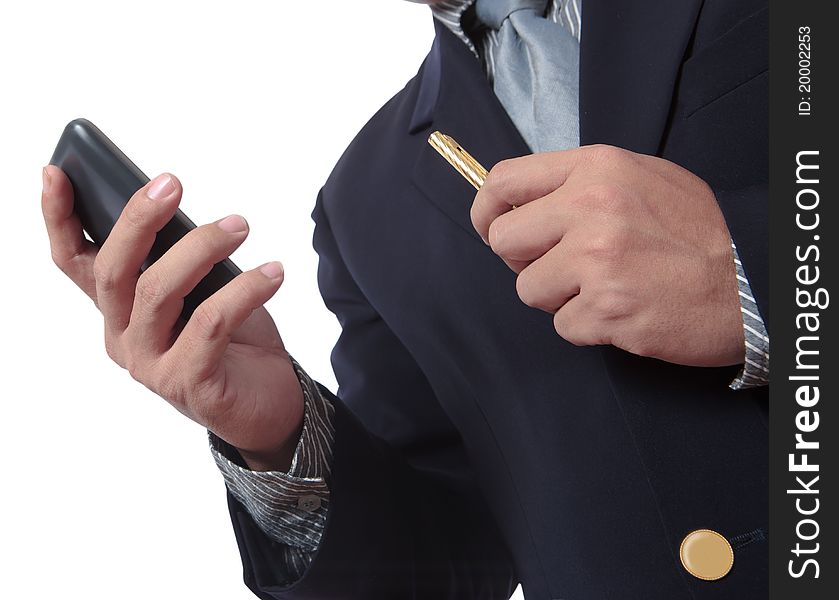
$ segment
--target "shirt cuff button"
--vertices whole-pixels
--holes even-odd
[[[321,506],[321,498],[317,496],[313,495],[307,495],[301,496],[298,500],[298,508],[307,512],[312,512],[318,510]]]

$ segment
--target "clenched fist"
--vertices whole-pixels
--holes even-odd
[[[698,177],[668,160],[600,145],[511,159],[495,165],[476,197],[470,215],[478,233],[517,275],[517,293],[525,304],[554,314],[555,329],[563,338],[577,345],[610,344],[639,355],[691,366],[722,366],[743,363],[745,350],[737,281],[729,232],[712,190]]]
[[[188,417],[206,427],[238,449],[251,468],[263,470],[288,470],[302,425],[303,397],[297,376],[274,323],[262,305],[277,292],[284,278],[281,265],[275,261],[241,274],[201,304],[185,324],[180,317],[184,298],[215,264],[228,257],[247,237],[249,227],[242,217],[234,215],[192,230],[144,272],[139,271],[153,244],[157,232],[174,216],[183,191],[176,177],[163,173],[133,195],[100,249],[84,238],[80,222],[74,211],[73,189],[68,178],[57,166],[45,167],[42,208],[55,264],[91,298],[104,317],[104,344],[110,358]]]

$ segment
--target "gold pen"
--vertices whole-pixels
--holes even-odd
[[[477,190],[481,189],[486,179],[488,172],[480,163],[465,150],[461,146],[454,138],[435,130],[428,138],[428,143]],[[511,209],[516,209],[518,205],[511,205]]]
[[[429,144],[476,189],[479,191],[487,176],[487,170],[473,157],[467,152],[450,136],[443,134],[438,131],[434,131],[428,139]]]

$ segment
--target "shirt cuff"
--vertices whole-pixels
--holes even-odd
[[[289,472],[248,470],[235,448],[208,431],[212,454],[230,492],[246,509],[263,532],[273,541],[289,546],[286,561],[290,575],[300,576],[311,558],[310,554],[318,548],[326,520],[329,503],[329,491],[328,482],[331,466],[334,431],[334,406],[319,392],[318,387],[292,357],[292,362],[304,394],[304,413],[302,431]]]
[[[769,385],[769,336],[753,295],[735,244],[731,243],[736,269],[745,343],[745,358],[743,367],[735,379],[730,383],[729,387],[734,390],[739,390]]]

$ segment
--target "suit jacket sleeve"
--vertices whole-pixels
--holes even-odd
[[[330,506],[321,542],[303,577],[290,586],[283,586],[282,547],[264,534],[247,511],[232,495],[228,496],[231,517],[244,568],[245,583],[262,599],[301,599],[364,598],[368,600],[402,598],[509,598],[515,583],[510,557],[472,480],[460,438],[438,404],[429,385],[416,363],[361,293],[342,260],[319,197],[313,214],[316,224],[314,243],[320,257],[318,276],[323,299],[342,324],[342,333],[331,357],[340,387],[338,397],[319,384],[320,391],[335,405],[333,463],[329,478]]]

